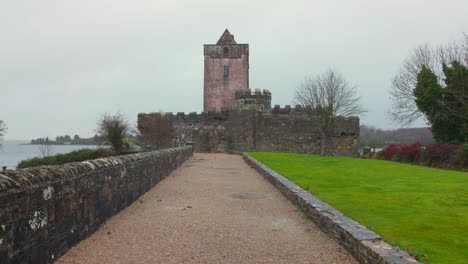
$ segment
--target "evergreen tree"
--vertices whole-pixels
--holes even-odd
[[[437,77],[427,66],[423,65],[421,70],[417,77],[417,83],[413,93],[415,97],[415,102],[419,110],[424,113],[430,124],[431,125],[434,138],[439,142],[445,142],[450,141],[448,134],[450,134],[451,128],[450,119],[443,110],[442,100],[443,98],[443,88],[438,84]]]
[[[415,102],[419,110],[424,113],[431,126],[434,137],[438,142],[455,143],[461,143],[468,139],[468,94],[467,90],[468,76],[468,69],[459,63],[455,61],[449,66],[443,64],[443,69],[445,76],[445,81],[446,87],[444,88],[438,83],[437,76],[427,67],[423,65],[417,77],[417,83],[413,93],[415,97]]]
[[[456,61],[453,61],[450,66],[443,64],[443,70],[445,77],[446,86],[444,90],[444,102],[445,110],[450,114],[452,121],[457,124],[458,137],[456,141],[459,142],[468,141],[468,68]]]
[[[430,119],[439,112],[441,108],[440,102],[443,93],[442,88],[437,81],[437,76],[427,67],[424,64],[421,70],[417,77],[417,83],[413,93],[416,98],[415,101],[418,108],[421,111]]]

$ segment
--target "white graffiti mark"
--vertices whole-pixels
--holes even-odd
[[[40,211],[35,211],[32,217],[29,221],[29,224],[32,230],[34,230],[34,231],[47,225],[47,217],[45,213]]]
[[[121,173],[120,178],[124,178],[126,176],[127,172],[125,167],[124,167]]]
[[[54,190],[53,187],[49,187],[43,190],[43,194],[44,200],[48,200],[52,198],[53,190]]]

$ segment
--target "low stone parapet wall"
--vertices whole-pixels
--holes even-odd
[[[0,263],[51,263],[80,241],[87,238],[97,230],[101,224],[136,200],[144,193],[166,177],[193,154],[191,146],[85,161],[55,166],[43,166],[25,169],[0,171]]]
[[[242,154],[246,161],[270,182],[289,200],[294,204],[314,222],[318,227],[341,245],[357,259],[360,263],[371,264],[411,264],[420,263],[411,257],[408,253],[390,245],[384,241],[381,237],[376,234],[319,199],[282,176],[247,154],[242,152]]]

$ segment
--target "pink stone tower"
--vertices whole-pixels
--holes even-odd
[[[247,90],[249,87],[249,48],[248,44],[237,44],[230,32],[226,29],[216,44],[204,44],[204,112],[215,110],[218,111],[235,107],[236,105],[235,95],[237,90]]]

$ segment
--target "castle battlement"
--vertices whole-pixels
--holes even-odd
[[[245,98],[243,99],[250,98],[267,98],[271,99],[271,93],[269,90],[265,89],[261,90],[262,89],[256,89],[253,91],[250,89],[246,89],[248,90],[240,90],[236,91],[235,98],[238,99]]]
[[[265,112],[275,115],[281,115],[302,114],[306,114],[309,109],[310,111],[310,106],[308,106],[304,107],[300,105],[296,105],[295,107],[291,107],[291,105],[284,105],[286,106],[282,107],[279,105],[273,105],[275,106],[268,111]],[[338,116],[337,119],[341,121],[344,120],[359,120],[359,116],[350,116],[346,117],[342,116]]]
[[[202,119],[209,118],[214,119],[218,118],[219,119],[225,119],[228,117],[229,113],[230,110],[226,110],[218,111],[212,110],[214,111],[202,112],[175,112],[177,113],[170,112],[166,112],[164,113],[164,117],[166,117],[172,120],[175,119],[182,119],[186,120],[193,119]],[[150,113],[139,113],[138,116],[138,120],[142,120],[147,119],[153,117],[159,117],[163,116],[163,113],[159,112],[152,112]]]
[[[273,108],[260,110],[256,109],[237,109],[203,112],[190,112],[164,113],[164,117],[168,118],[175,132],[172,142],[167,143],[177,146],[182,146],[186,144],[194,144],[195,150],[203,152],[234,150],[241,151],[255,150],[260,151],[273,151],[307,153],[319,153],[321,136],[319,130],[318,124],[313,116],[309,116],[306,108],[299,106],[292,107],[288,105],[282,106],[277,105]],[[355,141],[359,134],[359,117],[338,117],[332,129],[330,146],[326,146],[336,155],[354,155],[357,148]],[[143,133],[152,127],[148,123],[155,117],[163,117],[162,113],[155,112],[147,114],[139,113],[138,118],[138,128]]]
[[[308,109],[310,109],[310,107],[304,107],[300,105],[297,105],[293,107],[290,106],[292,105],[286,105],[283,107],[282,107],[279,105],[273,105],[275,106],[271,109],[270,109],[269,113],[276,115],[281,115],[300,114],[306,114]]]
[[[271,92],[266,89],[260,90],[262,89],[256,89],[252,91],[249,89],[245,90],[240,90],[236,91],[235,97],[236,103],[236,108],[242,110],[258,110],[262,111],[271,108]]]
[[[140,113],[138,115],[138,119],[140,120],[151,117],[164,115],[166,117],[170,119],[203,119],[207,118],[210,119],[214,119],[218,118],[225,119],[230,115],[230,113],[239,111],[239,109],[232,109],[230,110],[215,111],[201,112],[178,112],[174,113],[172,112],[168,112],[160,113],[162,112]],[[291,107],[291,105],[285,105],[282,107],[279,105],[275,105],[273,108],[262,111],[264,115],[275,115],[273,116],[282,115],[301,115],[306,116],[308,107],[303,107],[300,105],[296,105],[295,107]],[[352,122],[359,121],[359,116],[350,116],[346,117],[340,116],[336,119],[341,122],[349,121]],[[252,109],[246,109],[249,110],[254,110]],[[245,111],[245,109],[240,109],[243,110]]]

